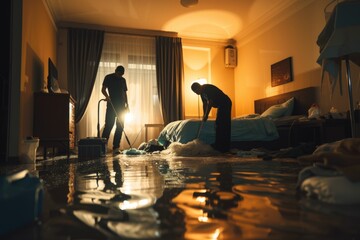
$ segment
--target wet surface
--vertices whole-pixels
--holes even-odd
[[[360,206],[340,205],[332,205],[305,198],[296,193],[297,176],[302,167],[293,159],[277,159],[270,161],[264,161],[255,158],[249,159],[232,156],[200,157],[175,157],[159,155],[150,155],[130,156],[120,155],[98,160],[77,161],[77,159],[40,162],[29,171],[43,180],[45,192],[44,196],[43,213],[38,221],[0,238],[3,239],[360,239]],[[24,169],[32,165],[23,165]],[[8,172],[15,171],[9,167]]]

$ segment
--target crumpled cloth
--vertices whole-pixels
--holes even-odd
[[[321,145],[317,148],[315,150],[312,155],[307,155],[297,158],[300,164],[305,165],[309,165],[318,164],[328,168],[333,168],[340,172],[350,180],[354,182],[360,182],[360,138],[348,138],[334,142]]]
[[[324,202],[336,204],[360,204],[360,138],[349,138],[338,141],[321,145],[310,155],[307,155],[297,158],[300,164],[306,166],[300,172],[298,176],[297,188],[309,198],[315,198]]]
[[[346,177],[342,175],[338,172],[330,169],[325,169],[320,167],[316,167],[311,167],[305,168],[300,172],[299,177],[299,184],[298,188],[301,192],[305,194],[307,198],[317,199],[320,201],[329,203],[334,204],[360,204],[360,182],[355,182],[351,181]]]

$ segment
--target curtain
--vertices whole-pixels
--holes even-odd
[[[68,78],[69,92],[76,102],[75,115],[75,122],[78,123],[83,116],[89,100],[92,91],[96,76],[103,45],[104,37],[104,32],[102,31],[85,29],[76,29],[70,28],[68,31]]]
[[[158,36],[156,39],[156,71],[159,96],[162,111],[163,115],[164,124],[167,124],[173,121],[183,119],[182,94],[183,70],[183,62],[182,43],[181,38],[166,37]]]
[[[99,124],[101,133],[105,121],[106,101],[99,101],[104,98],[101,92],[102,83],[106,74],[113,73],[117,65],[123,65],[125,69],[124,79],[126,79],[128,90],[127,94],[131,117],[125,119],[124,128],[124,132],[121,141],[120,148],[125,149],[130,148],[125,138],[124,133],[127,136],[132,146],[136,148],[144,141],[144,136],[145,132],[144,125],[148,123],[163,123],[158,96],[156,77],[156,62],[155,41],[154,37],[146,37],[106,33],[105,34],[103,49],[96,79],[89,103],[84,116],[77,127],[79,137],[93,136],[97,136],[97,125]],[[108,141],[108,148],[112,148],[113,134],[115,129],[115,125]]]

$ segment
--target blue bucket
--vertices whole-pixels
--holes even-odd
[[[0,211],[1,215],[0,222],[0,236],[31,223],[37,220],[42,212],[44,192],[42,180],[29,174],[28,170],[24,170],[11,175],[0,176]]]

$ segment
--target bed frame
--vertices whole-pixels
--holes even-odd
[[[303,115],[307,116],[308,110],[312,104],[317,103],[319,99],[319,92],[320,92],[318,87],[310,87],[302,89],[282,94],[256,100],[254,102],[255,113],[261,114],[270,107],[276,104],[280,104],[288,100],[292,97],[294,97],[294,106],[293,115]],[[278,127],[279,137],[278,139],[271,141],[256,141],[232,142],[232,147],[244,150],[249,150],[255,148],[264,148],[272,150],[279,150],[279,149],[288,147],[292,144],[289,141],[289,136],[291,128],[291,123],[290,125]]]
[[[290,92],[274,96],[260,99],[254,101],[254,105],[255,113],[261,114],[270,107],[276,104],[280,104],[286,101],[292,97],[295,98],[293,114],[291,115],[307,115],[307,112],[311,105],[318,102],[318,95],[319,89],[316,87],[309,87],[306,88]]]

